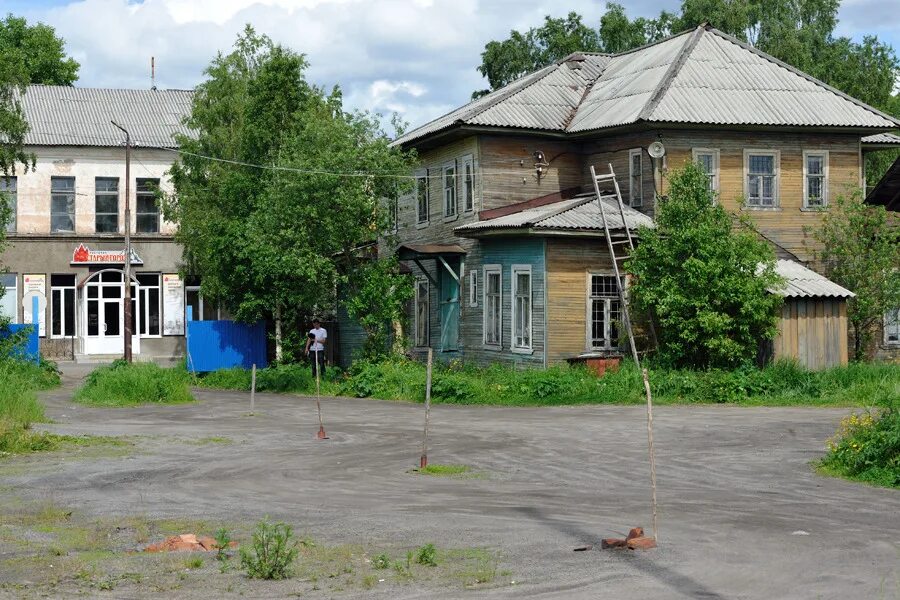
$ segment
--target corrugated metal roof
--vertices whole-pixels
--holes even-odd
[[[495,218],[476,222],[455,228],[455,232],[460,234],[482,232],[490,230],[528,228],[535,230],[569,230],[598,231],[603,229],[600,211],[595,194],[580,194],[573,198]],[[602,196],[601,200],[604,204],[605,213],[611,230],[623,230],[626,225],[633,230],[641,226],[654,227],[653,222],[651,218],[630,207],[624,207],[625,223],[621,219],[617,206],[613,198]]]
[[[876,144],[881,145],[885,144],[896,145],[900,145],[900,135],[892,133],[882,133],[863,137],[861,140],[862,144]]]
[[[182,124],[182,120],[189,114],[193,92],[188,90],[163,90],[107,89],[58,86],[30,85],[21,99],[30,130],[26,137],[26,144],[33,145],[106,146],[120,146],[125,141],[122,132],[111,124],[112,119],[129,130],[134,145],[171,148],[176,146],[173,137],[176,133],[190,135],[191,131]]]
[[[456,125],[474,125],[544,130],[562,133],[581,133],[643,121],[730,125],[897,128],[899,121],[711,27],[703,27],[615,56],[593,54],[575,55],[541,69],[398,138],[394,144],[405,144]]]
[[[829,297],[846,298],[855,297],[854,293],[795,261],[782,259],[776,262],[776,271],[785,281],[784,287],[777,289],[769,289],[770,292],[785,297]]]

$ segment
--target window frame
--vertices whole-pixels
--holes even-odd
[[[184,316],[185,322],[188,322],[186,309],[189,305],[188,300],[188,294],[192,292],[197,292],[198,298],[198,309],[199,319],[197,314],[193,320],[194,321],[221,320],[221,313],[222,309],[220,304],[216,304],[215,313],[216,319],[208,319],[202,318],[205,312],[204,307],[204,296],[200,293],[201,287],[200,285],[186,285],[184,288]],[[162,291],[161,293],[161,303],[162,301]],[[161,324],[162,322],[162,312],[161,315]],[[162,337],[160,336],[151,336],[154,337]]]
[[[419,228],[428,226],[430,219],[430,187],[428,173],[427,169],[415,171],[415,194],[416,226]],[[420,198],[420,191],[424,189],[424,198]],[[424,207],[424,215],[420,212]]]
[[[885,312],[883,316],[882,326],[883,332],[883,341],[885,346],[893,348],[894,347],[900,347],[900,307],[896,307]],[[896,329],[897,340],[890,340],[889,329]],[[890,316],[892,312],[894,316]]]
[[[692,158],[694,163],[699,164],[699,157],[702,155],[708,155],[712,156],[713,168],[713,172],[706,175],[711,181],[710,191],[717,197],[720,192],[720,149],[716,148],[705,148],[699,147],[697,148],[692,148]]]
[[[629,149],[628,160],[629,184],[629,206],[634,207],[639,207],[643,206],[643,150],[640,148]],[[639,158],[638,186],[639,190],[637,195],[635,194],[634,185],[635,178],[634,167],[634,155]]]
[[[51,198],[50,209],[50,233],[55,234],[59,233],[64,234],[76,233],[77,225],[76,218],[77,214],[76,205],[77,200],[76,189],[77,182],[75,176],[51,176],[51,185],[50,194]],[[71,197],[71,212],[62,213],[58,211],[53,211],[54,196],[62,196]],[[55,216],[64,214],[71,218],[72,227],[71,230],[54,229],[53,220]],[[71,190],[55,191],[53,185],[55,181],[72,181],[72,186]]]
[[[781,210],[780,185],[781,181],[780,150],[774,149],[761,149],[749,148],[743,150],[743,163],[744,199],[743,208],[750,210]],[[753,156],[771,156],[773,160],[773,201],[772,205],[755,204],[751,204],[750,199],[750,158]]]
[[[442,185],[443,215],[445,220],[453,220],[457,218],[459,213],[458,174],[456,163],[454,162],[447,163],[442,166]],[[450,198],[452,198],[452,202],[453,212],[449,212]],[[452,175],[448,175],[448,171],[452,171]],[[448,186],[448,180],[451,182]]]
[[[120,196],[119,177],[103,177],[95,176],[94,201],[94,205],[95,233],[117,234],[119,231],[119,214]],[[100,231],[98,227],[98,222],[97,217],[100,215],[110,215],[115,214],[116,224],[114,231]],[[106,212],[100,213],[98,210],[98,201],[101,196],[105,198],[115,197],[116,203],[116,209],[115,213]],[[109,181],[115,181],[116,188],[116,192],[103,191],[99,191],[97,185],[100,180]]]
[[[135,178],[135,233],[140,234],[160,234],[162,225],[161,212],[158,200],[158,193],[161,189],[161,178]],[[155,216],[156,222],[156,227],[155,231],[142,231],[139,226],[142,216],[146,218],[149,214]],[[140,211],[140,199],[152,198],[155,212]],[[155,182],[156,187],[155,191],[141,190],[141,186],[142,182]]]
[[[50,285],[50,339],[70,339],[76,336],[77,312],[77,300],[76,296],[77,282],[77,275],[69,273],[58,273],[51,274],[49,279]],[[65,291],[71,291],[72,313],[71,334],[66,333],[68,322],[66,318],[66,307],[67,303]],[[56,292],[59,292],[61,313],[60,317],[61,333],[57,334],[53,332],[55,323],[54,317],[57,311],[56,304]],[[54,276],[60,275],[71,277],[72,281],[71,285],[54,285],[52,280]]]
[[[460,173],[462,174],[460,178],[463,213],[473,213],[475,210],[475,178],[474,159],[473,155],[469,154],[463,156],[460,160]],[[467,167],[469,171],[467,174]]]
[[[0,173],[0,196],[5,195],[10,208],[11,218],[6,227],[6,234],[17,232],[17,214],[18,210],[17,195],[17,176],[13,175],[5,176]]]
[[[13,310],[13,314],[8,316],[12,324],[19,324],[19,315],[20,303],[18,294],[19,282],[19,274],[16,272],[8,272],[6,273],[0,273],[0,284],[4,289],[4,294],[0,300],[12,297],[13,299],[12,306]],[[12,283],[11,287],[3,281],[3,277],[8,277]]]
[[[158,272],[140,272],[134,274],[138,279],[138,292],[139,302],[138,304],[140,313],[137,323],[137,333],[141,339],[153,339],[162,337],[163,325],[163,312],[162,274]],[[157,288],[158,323],[157,328],[159,332],[155,334],[145,333],[142,325],[146,325],[149,331],[150,313],[149,290]],[[156,276],[156,285],[148,285],[141,282],[140,277]],[[220,310],[217,306],[217,317],[220,318]],[[201,298],[200,311],[202,317],[202,296]]]
[[[612,301],[620,302],[619,311],[620,317],[622,313],[621,299],[616,292],[616,296],[593,296],[593,276],[615,279],[615,273],[606,271],[588,271],[586,279],[586,313],[585,346],[587,352],[605,352],[621,350],[621,346],[615,344],[612,335]],[[608,344],[602,347],[593,345],[593,303],[595,299],[604,299],[604,334]],[[627,290],[628,278],[622,275],[624,287],[623,292]]]
[[[426,276],[417,276],[415,280],[414,322],[414,348],[427,348],[430,344],[430,318],[431,314],[430,307],[430,282]],[[420,323],[419,310],[420,304],[424,304],[425,308],[425,316],[424,323]],[[424,326],[421,338],[420,335],[420,324]],[[422,285],[424,285],[424,297],[421,295]]]
[[[511,339],[511,351],[517,353],[529,354],[533,353],[534,338],[533,315],[534,310],[533,303],[534,299],[533,274],[532,265],[528,264],[515,264],[511,266]],[[519,317],[519,286],[518,277],[523,274],[527,274],[529,283],[528,304],[528,341],[527,345],[520,345],[517,329]]]
[[[802,154],[803,164],[803,194],[802,209],[810,211],[818,211],[827,209],[829,192],[828,186],[829,174],[829,165],[830,159],[828,150],[804,150]],[[809,176],[821,177],[822,181],[822,189],[821,205],[812,207],[809,203]],[[821,175],[810,175],[808,169],[808,156],[821,156],[823,160],[823,167]]]
[[[502,335],[503,329],[502,325],[503,315],[503,278],[502,265],[498,264],[487,264],[483,266],[482,296],[483,312],[482,324],[483,334],[482,338],[483,346],[488,349],[498,350],[502,349],[503,341]],[[488,341],[488,314],[490,307],[488,300],[488,292],[490,285],[490,275],[498,275],[498,290],[497,341]]]
[[[471,269],[469,272],[469,307],[478,307],[478,269]]]

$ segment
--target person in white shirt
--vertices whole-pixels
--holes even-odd
[[[325,357],[324,352],[327,339],[327,331],[321,326],[321,322],[317,317],[313,321],[313,327],[308,333],[305,352],[308,357],[312,351],[311,367],[313,378],[315,378],[317,373],[317,364],[320,375],[324,375],[324,361]]]

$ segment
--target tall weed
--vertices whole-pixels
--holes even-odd
[[[135,363],[129,364],[119,359],[109,365],[99,367],[89,374],[84,383],[75,393],[74,401],[90,405],[116,407],[131,406],[147,403],[171,404],[193,402],[189,387],[191,379],[185,368],[162,368],[153,363]]]

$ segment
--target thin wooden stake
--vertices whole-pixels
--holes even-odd
[[[318,417],[320,427],[317,436],[318,439],[329,439],[324,428],[321,406],[320,395],[320,371],[319,350],[314,350],[315,369],[316,377],[316,398]]]
[[[251,390],[250,399],[251,409],[250,414],[253,415],[255,411],[255,399],[256,377],[256,366],[255,362],[252,366],[251,379]]]
[[[433,351],[429,346],[427,354],[426,385],[425,414],[424,430],[423,435],[422,453],[420,459],[420,468],[425,468],[427,465],[427,442],[429,423],[432,377],[432,369]]]
[[[653,437],[652,398],[647,369],[645,367],[642,371],[643,381],[647,402],[647,420],[648,442],[651,482],[652,508],[652,519],[653,537],[659,543],[657,524],[658,524],[655,459]]]

